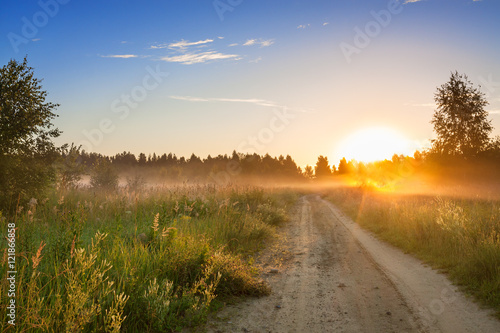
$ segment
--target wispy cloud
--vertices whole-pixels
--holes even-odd
[[[135,58],[139,57],[138,55],[130,54],[124,54],[122,55],[101,55],[101,57],[106,58],[121,58],[126,59],[131,58]]]
[[[491,110],[487,112],[490,114],[500,114],[500,110]],[[474,0],[476,1],[478,0]]]
[[[223,98],[203,98],[188,96],[168,96],[172,99],[187,101],[192,102],[216,102],[239,103],[246,103],[253,104],[261,106],[270,107],[283,107],[275,102],[259,99],[245,99]]]
[[[265,40],[260,42],[261,47],[266,47],[270,46],[274,44],[274,40]]]
[[[228,59],[238,60],[242,58],[238,55],[234,54],[224,54],[219,52],[213,51],[206,51],[208,52],[192,53],[187,53],[176,56],[167,56],[160,59],[168,62],[175,62],[188,65],[200,63],[204,63],[210,61]]]
[[[232,47],[240,45],[237,43],[231,43],[233,44],[229,44],[228,47]]]
[[[179,41],[171,43],[158,44],[150,46],[150,49],[163,49],[167,48],[171,49],[184,50],[188,47],[193,46],[197,46],[206,44],[211,43],[215,40],[211,39],[206,39],[204,40],[197,41],[195,42],[191,42],[184,40]]]
[[[211,43],[215,40],[211,39],[204,39],[206,40],[202,40],[195,42],[191,42],[183,40],[169,44],[168,47],[172,49],[178,48],[180,49],[184,49],[190,46],[202,45],[203,44]]]
[[[329,24],[329,22],[325,22],[321,25],[325,26]]]
[[[297,29],[305,29],[311,26],[309,25],[311,24],[302,24],[298,26],[297,25]]]
[[[168,45],[170,44],[158,44],[154,45],[152,45],[151,44],[150,49],[161,49],[168,48]]]
[[[252,98],[243,99],[235,98],[204,98],[189,96],[169,96],[169,98],[179,100],[190,102],[210,102],[215,103],[213,102],[226,103],[240,103],[251,104],[259,106],[277,108],[285,109],[289,110],[293,110],[304,113],[315,112],[308,109],[298,109],[290,108],[287,106],[279,104],[275,102],[262,99]]]
[[[256,39],[250,39],[248,40],[242,45],[247,46],[254,45],[257,41]]]
[[[193,102],[207,102],[211,100],[206,98],[201,98],[189,96],[169,96],[169,98],[173,99],[186,101]]]
[[[275,102],[257,98],[215,98],[211,97],[207,98],[200,97],[186,96],[169,96],[169,98],[188,102],[209,103],[239,103],[250,104],[267,107],[284,109],[297,112],[308,113],[314,112],[314,110],[308,109],[296,109],[288,107],[289,106],[279,104]]]
[[[36,42],[42,40],[40,38],[36,38],[31,40],[32,42]]]
[[[263,59],[260,55],[259,57],[253,60],[248,61],[251,63],[257,63],[259,62]]]
[[[259,45],[262,47],[266,47],[270,46],[274,44],[274,40],[270,39],[269,40],[255,39],[249,39],[243,44],[241,45],[246,46]]]

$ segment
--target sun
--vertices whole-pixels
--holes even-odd
[[[394,129],[383,127],[373,127],[359,130],[345,138],[340,144],[338,148],[338,154],[348,160],[354,159],[361,162],[371,162],[380,160],[389,159],[395,154],[402,154],[407,155],[412,154],[412,143],[400,133]]]

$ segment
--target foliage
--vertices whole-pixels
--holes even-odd
[[[100,190],[110,191],[115,190],[118,186],[118,174],[113,167],[109,161],[105,158],[101,158],[95,162],[92,173],[90,181],[91,187],[95,189]]]
[[[294,203],[296,196],[286,192],[265,191],[255,188],[193,186],[133,191],[123,188],[113,193],[96,191],[87,188],[69,189],[63,192],[53,192],[45,199],[36,200],[15,216],[3,217],[0,213],[0,248],[7,250],[6,232],[8,223],[16,223],[16,311],[16,331],[85,332],[170,332],[196,326],[204,322],[207,316],[224,298],[247,295],[267,295],[270,288],[256,277],[257,269],[250,264],[252,254],[262,248],[264,240],[274,234],[274,223],[278,217],[285,220],[284,209]],[[5,278],[0,283],[0,317],[6,318],[9,283]],[[9,269],[6,254],[0,262],[0,273],[3,277]]]
[[[15,209],[15,202],[20,198],[25,201],[43,191],[54,177],[53,162],[56,157],[56,149],[51,139],[60,135],[60,131],[52,125],[51,120],[57,116],[52,112],[59,106],[46,101],[47,92],[42,90],[41,81],[34,76],[33,68],[29,67],[26,58],[21,62],[12,60],[0,69],[0,189],[0,209]]]
[[[328,159],[326,156],[319,156],[315,167],[315,174],[316,178],[323,178],[328,177],[332,175],[332,170],[329,164]]]
[[[483,108],[488,104],[483,93],[477,88],[473,87],[472,83],[468,80],[467,76],[456,72],[451,74],[449,81],[438,88],[435,97],[437,108],[431,122],[437,135],[437,139],[433,140],[433,152],[446,156],[457,156],[467,158],[475,157],[480,153],[486,149],[489,141],[489,134],[492,130],[491,121],[487,120],[488,112]]]
[[[338,172],[340,174],[345,174],[352,173],[355,169],[355,168],[352,161],[347,162],[346,158],[344,157],[339,161]]]
[[[144,177],[141,175],[137,174],[131,177],[127,177],[127,186],[129,190],[134,191],[139,191],[143,189],[146,184]]]
[[[61,155],[56,162],[56,166],[58,179],[60,188],[64,190],[77,187],[82,175],[84,172],[84,167],[81,161],[80,154],[80,147],[76,147],[73,143],[71,146],[65,145],[61,146]]]
[[[79,161],[87,167],[94,165],[99,159],[108,159],[118,172],[131,176],[131,185],[134,181],[134,175],[141,174],[143,179],[136,178],[138,186],[143,181],[151,179],[156,183],[210,182],[220,185],[224,184],[256,182],[284,182],[305,180],[305,176],[290,155],[273,157],[267,154],[263,156],[256,154],[243,154],[234,152],[230,155],[207,156],[203,159],[193,154],[188,158],[178,157],[173,153],[158,155],[154,154],[147,156],[143,152],[137,156],[129,152],[120,153],[113,156],[104,156],[100,154],[81,151]]]
[[[304,168],[304,172],[303,173],[305,178],[308,179],[313,179],[314,177],[314,172],[313,168],[309,165],[308,165]]]

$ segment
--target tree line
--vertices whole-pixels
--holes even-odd
[[[247,179],[265,182],[327,180],[335,176],[352,175],[359,177],[386,179],[388,175],[398,175],[429,164],[459,166],[465,162],[478,164],[485,161],[498,167],[500,163],[500,137],[489,138],[493,128],[485,108],[488,104],[484,94],[470,82],[466,75],[453,72],[448,82],[437,88],[435,99],[437,108],[431,121],[436,135],[431,148],[422,152],[416,152],[412,157],[394,155],[392,159],[368,164],[340,159],[338,166],[330,165],[327,156],[319,156],[314,167],[308,165],[302,170],[289,155],[276,157],[264,155],[234,152],[229,155],[209,156],[202,158],[193,154],[187,158],[170,153],[148,155],[141,153],[137,156],[129,152],[108,156],[82,150],[73,144],[56,147],[52,140],[62,133],[52,125],[58,105],[46,101],[47,92],[42,89],[41,81],[35,77],[33,68],[29,67],[26,58],[21,62],[12,60],[0,70],[0,211],[12,209],[33,197],[38,197],[50,186],[56,184],[62,188],[74,187],[84,174],[91,174],[91,186],[113,189],[118,185],[118,173],[129,175],[129,184],[136,185],[141,183],[141,175],[145,171],[159,180],[170,181],[213,182],[220,183],[235,182]]]

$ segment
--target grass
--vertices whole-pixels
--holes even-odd
[[[500,319],[500,201],[493,199],[466,199],[454,197],[437,197],[425,195],[405,195],[393,193],[383,193],[375,190],[355,188],[342,188],[329,191],[325,195],[327,199],[335,203],[360,225],[372,231],[383,239],[420,258],[433,266],[446,272],[456,284],[463,286],[466,291],[477,297],[481,302],[495,308]]]
[[[238,187],[193,186],[189,187],[154,188],[137,192],[122,189],[115,193],[96,193],[88,188],[61,193],[54,192],[46,198],[38,198],[25,207],[19,207],[17,214],[11,217],[0,216],[1,234],[0,246],[4,249],[0,269],[4,277],[9,269],[7,263],[7,232],[9,223],[16,224],[16,326],[6,325],[9,282],[5,278],[0,281],[2,332],[46,331],[87,332],[172,332],[199,325],[205,321],[208,313],[218,307],[225,298],[242,295],[263,295],[269,293],[269,287],[258,280],[256,268],[252,266],[252,254],[261,249],[264,239],[274,236],[275,226],[287,220],[286,209],[294,203],[296,196],[288,192]]]

